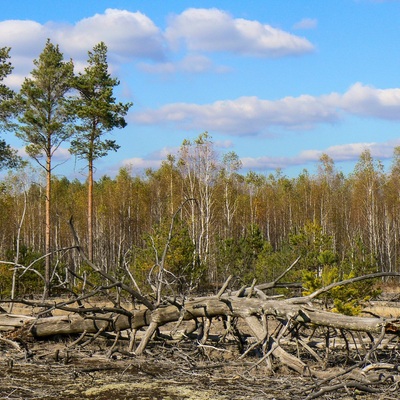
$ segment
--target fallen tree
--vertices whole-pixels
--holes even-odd
[[[264,362],[271,366],[277,362],[304,376],[309,376],[330,384],[323,387],[320,383],[314,385],[309,398],[318,394],[324,394],[337,387],[338,375],[352,387],[366,391],[388,381],[400,383],[398,360],[380,362],[378,354],[384,347],[388,351],[399,350],[400,320],[393,318],[347,316],[323,310],[315,300],[317,296],[335,286],[349,284],[358,280],[397,275],[384,273],[360,277],[337,283],[305,297],[296,297],[282,300],[267,297],[262,289],[275,287],[271,284],[256,285],[233,292],[227,291],[228,280],[217,295],[188,299],[168,299],[157,307],[147,307],[142,304],[138,309],[129,309],[120,305],[97,306],[82,306],[83,297],[55,303],[23,300],[18,302],[41,308],[41,312],[33,316],[11,314],[4,312],[0,314],[0,329],[3,333],[2,340],[17,346],[30,338],[42,338],[57,335],[79,335],[72,346],[79,346],[108,333],[114,333],[114,349],[124,333],[130,338],[125,354],[136,356],[143,355],[154,337],[160,337],[160,330],[170,325],[170,331],[161,335],[166,340],[195,340],[200,347],[211,343],[216,346],[229,335],[241,346],[241,358],[253,351],[258,350],[259,358],[254,365]],[[338,347],[347,354],[347,363],[353,364],[347,370],[343,367],[332,372],[327,366],[331,363]],[[223,320],[216,339],[210,337],[212,323],[217,319]],[[126,288],[114,281],[111,286],[96,289],[95,293],[118,286],[122,289]],[[66,314],[55,316],[42,316],[57,308]],[[136,334],[142,330],[140,340]],[[183,327],[185,321],[193,322]]]
[[[399,353],[400,319],[375,316],[348,316],[324,310],[317,297],[337,287],[348,285],[364,280],[386,277],[400,277],[399,273],[376,273],[331,284],[308,295],[284,299],[268,296],[268,290],[276,288],[282,279],[296,264],[298,259],[275,281],[233,290],[230,286],[231,277],[222,286],[217,294],[192,298],[183,296],[163,297],[161,292],[165,271],[162,260],[159,266],[158,280],[154,288],[154,296],[144,296],[138,287],[134,288],[103,271],[87,259],[81,249],[75,235],[76,247],[86,264],[103,277],[107,285],[98,287],[88,282],[92,289],[91,293],[81,294],[74,293],[71,299],[51,302],[16,299],[5,301],[0,311],[0,343],[23,351],[31,340],[67,335],[72,339],[67,349],[81,348],[104,337],[112,338],[113,343],[109,350],[110,355],[116,352],[132,357],[145,355],[148,348],[161,342],[174,346],[184,342],[192,342],[201,352],[208,348],[217,349],[228,343],[238,348],[237,359],[252,357],[253,362],[249,370],[265,365],[272,371],[283,366],[302,376],[310,378],[310,382],[303,393],[311,399],[342,388],[368,392],[397,388],[400,383]],[[35,315],[18,315],[6,312],[7,304],[21,303],[35,308]],[[99,305],[96,300],[100,296],[107,297],[107,303]],[[120,302],[123,293],[131,298],[130,302]],[[63,315],[50,315],[55,309]]]

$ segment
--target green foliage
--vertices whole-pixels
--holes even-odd
[[[323,287],[325,287],[333,283],[351,279],[357,276],[365,275],[372,272],[372,265],[367,266],[363,261],[353,259],[353,263],[349,264],[348,260],[344,260],[340,263],[337,263],[335,255],[326,252],[321,254],[320,260],[321,262],[321,273],[319,274],[312,270],[303,270],[303,277],[302,281],[305,288],[302,294],[308,295]],[[379,294],[379,290],[376,289],[376,281],[372,280],[367,280],[351,284],[334,287],[329,292],[319,295],[323,300],[326,307],[331,308],[332,311],[348,315],[356,315],[360,313],[361,309],[361,303]]]
[[[70,138],[72,131],[70,124],[72,117],[67,110],[69,100],[66,95],[71,88],[73,73],[73,61],[64,62],[63,55],[60,51],[58,45],[54,45],[47,39],[44,50],[34,62],[35,67],[31,74],[33,78],[26,78],[21,88],[19,100],[22,111],[19,120],[21,124],[16,134],[20,138],[27,144],[26,150],[31,157],[38,161],[44,154],[47,159],[51,158],[54,152],[62,142]]]
[[[117,103],[113,93],[114,88],[120,83],[116,78],[112,78],[108,72],[107,51],[107,47],[102,41],[94,47],[92,52],[88,52],[88,65],[83,72],[74,78],[73,83],[74,88],[78,91],[79,95],[71,104],[70,112],[74,114],[78,119],[80,123],[76,127],[77,132],[74,138],[71,142],[71,153],[76,155],[80,158],[90,161],[106,156],[110,150],[117,151],[119,147],[115,140],[103,139],[104,133],[108,132],[115,128],[123,128],[127,125],[124,117],[133,103]]]
[[[302,255],[302,280],[304,289],[303,294],[308,295],[321,288],[336,282],[371,273],[373,268],[374,262],[371,265],[371,254],[366,254],[366,250],[361,241],[356,241],[353,251],[348,257],[344,257],[339,261],[337,253],[333,250],[332,237],[323,233],[321,227],[315,223],[307,223],[304,227],[298,234],[290,236],[290,243],[293,249]],[[365,300],[376,294],[374,290],[374,282],[370,281],[365,281],[348,285],[335,287],[328,292],[320,295],[326,307],[332,308],[332,311],[339,312],[348,315],[357,315],[361,310],[360,303]]]
[[[5,298],[10,297],[11,293],[12,281],[13,272],[11,266],[7,264],[1,264],[0,262],[0,277],[1,275],[0,284],[0,298]]]
[[[78,279],[74,281],[75,283],[74,287],[72,288],[74,291],[79,293],[83,291],[87,292],[93,290],[93,286],[97,287],[101,286],[105,284],[104,279],[100,274],[93,270],[90,266],[83,262],[79,267],[76,273],[79,277],[83,278],[82,280]]]
[[[268,282],[272,282],[279,276],[286,271],[289,266],[293,263],[296,258],[291,252],[289,247],[285,246],[278,251],[274,251],[271,245],[267,242],[266,242],[261,253],[259,255],[256,262],[256,272],[255,277],[259,283]],[[299,273],[297,267],[286,274],[283,280],[285,282],[299,282]],[[287,290],[275,290],[276,293],[287,293]]]
[[[33,271],[38,271],[43,277],[44,273],[44,258],[41,259],[42,254],[22,244],[19,251],[18,264],[24,267],[17,267],[16,282],[16,288],[15,297],[22,297],[28,295],[43,294],[43,280]],[[0,264],[0,274],[1,278],[0,283],[0,295],[2,298],[11,296],[11,285],[14,267],[12,264]],[[6,259],[11,262],[15,262],[16,250],[13,249],[6,252]]]
[[[16,103],[13,102],[14,96],[14,92],[7,86],[3,82],[6,77],[11,73],[13,68],[11,64],[8,60],[10,57],[9,53],[11,48],[4,47],[0,49],[0,131],[9,130],[12,128],[11,120],[17,111]],[[12,149],[6,142],[6,141],[0,138],[0,169],[5,168],[13,168],[18,166],[21,160],[17,155],[16,150]]]
[[[333,247],[332,238],[331,236],[323,233],[322,228],[317,222],[307,222],[302,229],[300,229],[298,233],[293,233],[289,235],[289,241],[293,254],[301,257],[300,264],[301,268],[317,271],[323,263],[323,258],[332,258],[333,262],[336,256],[332,251]]]
[[[347,315],[358,315],[361,310],[360,302],[367,299],[367,297],[364,292],[364,288],[356,284],[352,284],[350,285],[338,286],[320,296],[323,299],[325,306],[331,309],[331,311],[341,313]],[[330,285],[330,284],[355,277],[354,273],[347,274],[342,274],[337,266],[333,267],[325,266],[322,271],[321,276],[317,276],[313,271],[303,271],[303,284],[306,289],[302,294],[306,295],[310,294],[323,287]]]
[[[222,282],[230,275],[234,275],[242,283],[251,284],[254,278],[259,282],[264,282],[265,278],[273,275],[272,271],[274,267],[270,263],[273,257],[273,253],[271,245],[265,239],[259,226],[255,224],[250,224],[242,237],[236,240],[232,238],[218,241],[218,250],[217,261],[219,275]]]
[[[165,280],[169,282],[169,287],[174,289],[179,293],[187,293],[188,290],[193,290],[198,284],[205,271],[204,266],[201,265],[196,257],[195,247],[190,237],[187,227],[179,221],[174,226],[172,236],[167,248],[167,251],[163,266],[166,271]],[[170,227],[168,222],[154,226],[152,236],[146,235],[144,238],[144,243],[143,247],[135,247],[133,253],[134,255],[131,262],[131,271],[138,284],[146,285],[148,280],[150,271],[154,268],[153,272],[157,273],[163,261],[163,257]]]

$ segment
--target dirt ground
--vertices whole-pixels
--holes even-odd
[[[115,348],[111,351],[114,341],[110,338],[98,338],[87,346],[70,346],[78,338],[70,335],[39,340],[29,339],[20,344],[18,349],[0,338],[0,399],[58,399],[63,400],[72,399],[115,400],[126,399],[149,400],[238,400],[243,399],[264,400],[305,399],[316,383],[310,378],[302,376],[273,364],[273,374],[265,361],[256,366],[261,357],[259,353],[251,353],[241,360],[237,344],[233,340],[213,345],[212,340],[202,347],[195,341],[183,341],[153,340],[148,347],[144,356],[137,357],[127,353],[128,340],[120,340]],[[380,393],[371,395],[355,390],[343,390],[331,392],[320,397],[322,399],[379,399],[384,400],[398,399],[398,391],[393,384],[394,390],[385,390]],[[400,366],[400,348],[394,356]],[[395,307],[389,311],[390,316],[399,309]],[[21,309],[16,311],[26,314],[27,309]]]
[[[302,378],[283,374],[272,375],[262,366],[247,372],[254,361],[248,360],[241,362],[226,356],[223,351],[207,348],[200,354],[197,349],[173,347],[151,348],[144,357],[129,357],[117,352],[110,357],[107,351],[107,341],[99,341],[88,350],[68,349],[66,342],[52,340],[28,344],[29,349],[19,352],[0,343],[0,399],[89,399],[104,400],[108,399],[169,400],[215,400],[258,399],[302,399],[301,389],[305,383]]]
[[[104,400],[114,399],[161,400],[285,400],[304,400],[314,386],[312,378],[300,376],[292,371],[275,367],[272,374],[265,362],[254,368],[255,364],[260,360],[260,354],[253,354],[242,360],[238,359],[239,354],[232,344],[216,347],[209,345],[200,348],[193,343],[171,344],[154,341],[144,356],[138,357],[124,354],[126,343],[109,355],[113,341],[99,338],[85,349],[68,347],[74,338],[65,337],[25,343],[25,348],[19,351],[0,341],[0,399],[41,399],[54,400],[81,399]],[[325,394],[320,399],[340,399],[385,400],[398,399],[398,388],[388,391],[386,386],[380,393],[371,395],[361,391],[343,389]]]

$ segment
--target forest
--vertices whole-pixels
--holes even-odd
[[[6,172],[0,180],[0,333],[0,350],[11,347],[17,355],[7,358],[6,377],[14,369],[14,359],[27,367],[28,359],[38,367],[42,359],[86,372],[88,359],[99,352],[108,360],[120,359],[126,363],[118,368],[116,380],[137,362],[132,379],[137,379],[142,355],[151,355],[159,340],[157,361],[166,355],[168,373],[172,362],[179,376],[186,370],[232,367],[241,377],[232,378],[232,370],[224,371],[221,380],[244,378],[245,391],[257,390],[265,394],[265,373],[276,372],[278,363],[309,379],[307,388],[293,388],[297,398],[315,398],[340,390],[368,393],[390,393],[399,387],[398,349],[399,320],[369,312],[369,318],[362,314],[364,305],[390,287],[398,287],[400,248],[398,243],[400,228],[400,147],[395,148],[389,171],[365,149],[351,173],[344,175],[326,153],[321,156],[313,174],[304,169],[297,177],[287,177],[280,169],[268,174],[242,171],[242,164],[236,152],[219,153],[208,131],[184,141],[176,154],[169,154],[159,167],[134,175],[129,167],[121,168],[116,176],[95,178],[96,161],[119,148],[115,140],[106,139],[109,132],[126,127],[125,118],[132,104],[118,103],[113,92],[119,81],[108,74],[107,47],[101,42],[88,52],[88,66],[76,75],[72,60],[65,62],[58,46],[49,40],[17,94],[2,82],[12,71],[9,48],[0,48],[0,121],[2,132],[15,135],[23,141],[32,163],[22,160],[6,141],[0,138],[0,167]],[[79,180],[56,173],[55,151],[63,144],[69,145],[70,152],[85,163],[85,179]],[[52,337],[59,348],[43,350],[35,340]],[[30,313],[15,315],[11,312],[16,305],[30,307]],[[84,354],[84,347],[95,342],[100,348]],[[5,386],[5,395],[15,392],[12,384]],[[160,331],[170,324],[176,324],[166,333]],[[254,386],[247,377],[254,369],[259,375],[250,375]],[[245,398],[238,392],[229,398]],[[59,335],[68,335],[60,345]],[[280,381],[278,394],[285,390]],[[249,356],[249,364],[240,361]],[[228,360],[220,356],[229,352]],[[388,374],[374,372],[384,369]]]
[[[178,157],[169,156],[157,170],[148,170],[141,176],[132,176],[127,168],[121,169],[115,178],[104,176],[94,183],[93,260],[106,271],[115,274],[128,271],[139,285],[148,285],[150,271],[162,260],[170,275],[171,285],[185,291],[207,290],[218,287],[232,274],[240,284],[250,284],[253,279],[262,282],[274,280],[296,257],[301,256],[296,270],[291,272],[290,280],[299,281],[311,273],[328,283],[347,276],[378,272],[399,272],[399,253],[398,236],[400,220],[399,204],[400,149],[395,150],[393,165],[389,173],[384,172],[380,163],[374,160],[368,150],[363,153],[352,174],[346,176],[336,170],[334,163],[328,156],[322,156],[316,176],[305,171],[296,178],[288,178],[278,171],[268,176],[251,172],[244,175],[239,174],[240,161],[235,154],[229,153],[218,159],[208,134],[202,134],[194,142],[186,141],[182,146]],[[2,261],[18,262],[18,291],[20,295],[42,290],[43,282],[33,269],[43,273],[45,249],[45,183],[41,174],[27,167],[11,172],[1,182],[0,252]],[[77,284],[74,273],[82,274],[85,267],[70,248],[73,242],[69,222],[71,216],[81,241],[87,249],[87,182],[52,176],[51,238],[52,286],[61,287],[66,281],[73,286]],[[9,264],[2,263],[1,296],[10,295],[13,270]],[[326,268],[331,274],[322,274]]]

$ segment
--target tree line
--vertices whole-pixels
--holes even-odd
[[[108,73],[106,44],[100,42],[88,54],[88,65],[82,73],[74,74],[72,61],[64,61],[59,48],[48,41],[29,78],[25,80],[17,95],[1,82],[12,70],[7,47],[0,52],[0,104],[2,129],[15,134],[27,144],[27,152],[39,165],[38,170],[23,164],[5,141],[0,141],[0,160],[3,168],[13,168],[0,184],[0,292],[1,296],[32,293],[46,287],[47,294],[60,288],[102,284],[101,280],[71,249],[74,245],[72,227],[89,259],[105,271],[129,279],[139,288],[151,287],[162,276],[164,286],[172,293],[214,289],[232,275],[237,285],[273,281],[300,255],[299,265],[288,274],[288,279],[305,282],[308,290],[353,276],[375,272],[398,272],[400,215],[399,207],[400,147],[394,150],[392,167],[388,171],[365,149],[351,174],[346,175],[337,170],[334,161],[326,153],[320,157],[315,175],[305,171],[292,179],[280,171],[267,175],[254,172],[240,173],[242,165],[236,153],[218,154],[209,134],[205,132],[193,140],[185,140],[176,155],[168,155],[158,169],[149,169],[140,175],[132,175],[129,168],[122,168],[115,178],[104,176],[94,182],[93,162],[118,148],[117,142],[105,139],[103,134],[126,125],[125,116],[132,105],[117,102],[112,91],[119,82]],[[54,153],[65,140],[70,143],[71,152],[86,162],[88,169],[87,182],[54,175],[52,161]]]

